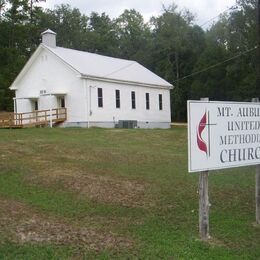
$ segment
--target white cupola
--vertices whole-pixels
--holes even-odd
[[[47,30],[42,33],[41,32],[42,38],[42,43],[47,46],[54,48],[56,47],[56,33],[49,29]]]

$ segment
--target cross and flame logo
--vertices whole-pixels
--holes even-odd
[[[206,110],[201,119],[197,128],[197,144],[199,149],[206,154],[207,158],[211,157],[210,156],[210,131],[211,131],[210,127],[215,125],[217,124],[211,124],[210,121],[209,115],[209,111]],[[207,142],[203,139],[202,134],[204,131],[207,126],[207,130],[208,134]]]
[[[202,135],[202,134],[205,129],[207,125],[210,126],[207,123],[207,111],[205,111],[205,112],[201,119],[197,128],[197,144],[199,149],[205,153],[206,153],[207,156],[209,156],[209,151],[208,146],[205,140],[203,140]],[[210,139],[208,137],[208,143]]]

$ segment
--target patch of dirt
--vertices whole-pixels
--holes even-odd
[[[210,237],[209,241],[208,239],[208,244],[212,246],[224,247],[228,246],[223,242],[225,241],[222,241],[213,237]]]
[[[258,222],[253,222],[252,225],[254,228],[259,228],[260,230],[260,224],[256,223]]]
[[[145,185],[140,183],[136,181],[125,180],[115,179],[110,177],[102,176],[90,175],[85,176],[81,176],[80,178],[68,178],[64,179],[65,188],[71,189],[78,192],[82,195],[86,196],[93,200],[110,203],[116,203],[124,206],[128,206],[133,207],[133,206],[140,207],[144,207],[146,203],[145,198]]]
[[[34,176],[30,175],[30,183],[33,183],[37,185],[61,185],[63,189],[71,191],[95,201],[103,202],[108,203],[113,203],[128,207],[149,207],[153,206],[154,202],[148,198],[148,193],[147,190],[151,189],[149,184],[145,184],[139,181],[134,180],[130,180],[115,178],[109,176],[97,175],[82,173],[74,169],[51,169],[48,171],[42,172]]]
[[[22,203],[14,201],[0,199],[1,208],[0,211],[0,236],[4,235],[5,239],[17,243],[49,243],[57,245],[70,245],[78,247],[82,247],[97,251],[108,249],[130,248],[132,244],[131,240],[120,236],[111,232],[104,232],[98,231],[90,227],[81,227],[74,223],[69,223],[65,220],[43,215],[33,209]]]

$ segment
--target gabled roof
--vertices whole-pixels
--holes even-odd
[[[47,34],[47,33],[56,35],[57,34],[53,31],[49,29],[47,29],[47,30],[41,33],[41,35]]]
[[[124,82],[130,82],[140,84],[158,86],[172,88],[172,85],[168,82],[138,63],[134,61],[110,57],[92,53],[81,51],[65,48],[57,47],[53,48],[44,45],[44,47],[52,52],[77,71],[83,76],[93,78],[108,80],[114,80]]]
[[[174,87],[168,82],[138,63],[134,61],[116,58],[101,55],[82,51],[59,47],[52,48],[48,46],[41,44],[34,53],[24,67],[10,87],[10,89],[15,90],[17,84],[20,80],[25,74],[43,49],[48,50],[60,59],[67,65],[72,69],[78,73],[81,77],[85,78],[89,78],[98,80],[109,81],[121,82],[131,84],[150,86],[172,88]]]

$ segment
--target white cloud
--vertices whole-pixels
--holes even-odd
[[[174,2],[171,0],[106,0],[47,0],[46,3],[41,4],[43,7],[52,8],[56,5],[65,4],[69,4],[73,7],[79,8],[82,13],[89,14],[93,11],[100,13],[104,12],[112,18],[119,16],[125,9],[135,9],[141,13],[144,17],[147,22],[152,15],[159,15],[162,11],[162,5],[168,6]],[[180,9],[186,8],[192,12],[196,14],[198,24],[201,24],[213,17],[217,16],[221,12],[235,4],[235,0],[181,0],[176,0],[174,1]]]

